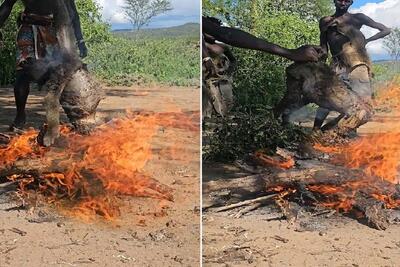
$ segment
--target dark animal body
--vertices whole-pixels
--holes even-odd
[[[364,124],[370,119],[373,113],[372,106],[361,98],[358,94],[353,91],[333,72],[329,66],[321,62],[316,63],[295,63],[291,65],[286,69],[287,79],[287,90],[284,97],[275,109],[275,115],[278,116],[282,115],[282,119],[284,123],[288,123],[291,114],[302,107],[310,103],[314,103],[321,107],[338,112],[343,115],[340,119],[337,126],[334,130],[339,134],[344,135]]]
[[[19,34],[23,34],[19,45],[20,57],[17,61],[17,85],[16,98],[18,111],[18,101],[26,102],[29,91],[29,83],[33,81],[38,82],[42,89],[46,90],[47,94],[44,100],[44,104],[46,111],[46,120],[47,126],[39,141],[46,146],[51,146],[59,135],[59,108],[61,104],[70,121],[79,132],[87,133],[94,124],[96,108],[103,96],[102,88],[89,74],[79,57],[77,52],[76,39],[82,37],[74,0],[22,0],[25,9],[19,21],[21,25]],[[6,0],[2,6],[1,15],[6,19],[16,0]],[[51,48],[51,53],[47,53],[46,49],[48,40],[54,40],[48,48]],[[21,106],[23,113],[25,104],[23,102]],[[26,44],[26,36],[31,43]],[[24,26],[25,31],[20,32]],[[17,96],[21,93],[21,97]]]

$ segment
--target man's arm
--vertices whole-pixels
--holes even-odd
[[[278,45],[274,44],[262,39],[256,37],[248,33],[238,29],[227,27],[222,26],[206,18],[202,18],[202,24],[203,32],[212,36],[217,40],[236,47],[262,51],[287,58],[296,61],[318,61],[318,53],[317,48],[311,46],[307,46],[301,47],[297,49],[287,49]]]
[[[327,27],[330,21],[330,17],[325,17],[321,19],[319,23],[320,35],[320,45],[322,49],[324,60],[326,60],[328,53],[328,42],[327,31]]]
[[[1,6],[0,7],[0,28],[3,27],[4,24],[8,17],[9,17],[13,7],[17,0],[5,0]]]
[[[82,58],[86,57],[88,52],[86,46],[83,36],[81,26],[79,15],[75,4],[75,0],[69,0],[68,3],[68,8],[75,37],[76,38],[78,47],[80,51],[80,57]]]
[[[357,14],[358,20],[359,19],[361,24],[364,25],[368,26],[375,29],[379,30],[379,32],[366,40],[367,43],[375,40],[380,39],[390,34],[391,33],[391,29],[380,23],[374,21],[374,20],[367,16],[361,13],[359,14]]]

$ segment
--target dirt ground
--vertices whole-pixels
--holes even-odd
[[[300,227],[298,223],[291,225],[287,221],[268,220],[274,216],[273,210],[266,208],[261,208],[238,219],[232,217],[237,211],[221,213],[203,212],[203,266],[330,266],[386,266],[391,267],[400,266],[400,225],[392,225],[385,231],[378,231],[358,222],[357,220],[340,215],[335,215],[317,220],[317,226],[310,230]],[[248,175],[234,166],[211,163],[205,163],[203,167],[203,181],[241,177]],[[386,121],[398,121],[398,117],[385,114],[378,114],[374,120],[361,128],[359,134],[363,135],[371,133],[392,131],[394,126]],[[206,198],[205,191],[202,198]],[[304,122],[309,120],[305,117]]]
[[[121,208],[122,217],[112,223],[99,220],[95,222],[84,222],[75,218],[66,218],[46,204],[26,210],[5,210],[21,205],[21,202],[11,202],[7,196],[0,196],[0,266],[199,266],[200,244],[200,214],[199,191],[200,171],[199,132],[187,132],[182,130],[166,129],[159,131],[153,142],[153,159],[145,168],[146,172],[159,181],[173,188],[175,201],[166,203],[162,201],[145,198],[121,198],[124,204]],[[126,109],[159,112],[180,111],[191,113],[199,111],[199,89],[193,88],[150,86],[152,87],[106,88],[107,96],[99,108],[99,117],[113,117],[124,113]],[[11,88],[0,88],[0,133],[6,133],[14,115],[13,93]],[[44,111],[41,104],[43,93],[33,89],[27,106],[28,118],[28,126],[39,127],[44,119]],[[178,152],[168,158],[158,156],[158,152],[179,142]]]

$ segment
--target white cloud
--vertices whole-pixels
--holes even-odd
[[[363,13],[371,18],[376,21],[382,23],[388,27],[400,27],[400,0],[386,0],[379,3],[368,3],[360,7],[361,8],[351,10],[352,13]],[[382,40],[378,40],[372,42],[367,45],[367,48],[372,57],[378,57],[387,56],[388,52],[384,49]],[[362,30],[366,37],[370,37],[378,31],[368,27],[364,27],[360,30]]]
[[[173,10],[161,16],[164,17],[169,17],[167,16],[176,17],[200,17],[200,0],[171,0],[172,6],[173,6]],[[123,12],[121,8],[124,4],[124,0],[116,0],[112,1],[108,0],[96,0],[100,5],[103,9],[103,18],[107,21],[111,23],[127,23],[128,21],[124,16]]]

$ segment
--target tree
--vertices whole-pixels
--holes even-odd
[[[133,26],[138,32],[143,26],[148,25],[151,20],[155,17],[161,14],[173,9],[171,4],[169,0],[125,0],[125,4],[123,7],[126,18],[130,21]]]
[[[392,31],[392,33],[384,39],[384,48],[388,51],[390,55],[396,62],[400,60],[400,28],[393,28]]]

